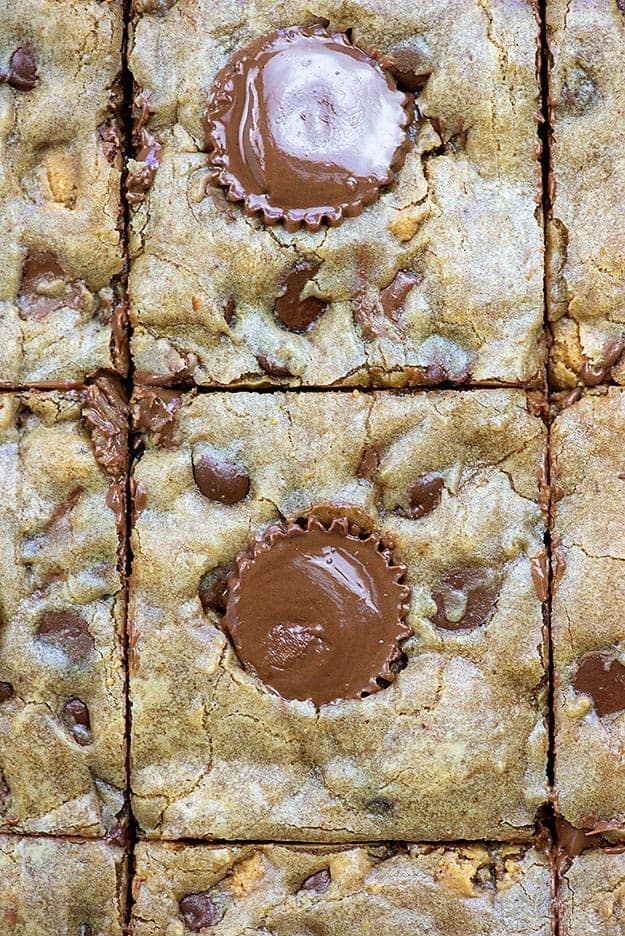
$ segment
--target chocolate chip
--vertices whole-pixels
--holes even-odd
[[[226,187],[230,200],[243,202],[243,210],[250,215],[261,215],[265,225],[281,221],[290,233],[303,225],[312,231],[318,230],[324,221],[335,227],[346,217],[356,216],[377,198],[380,188],[390,182],[403,162],[410,143],[407,132],[412,116],[406,96],[400,93],[378,59],[352,44],[348,34],[330,34],[321,27],[291,27],[263,36],[237,52],[215,78],[206,109],[206,132],[213,184]],[[253,109],[248,106],[251,97],[258,103]]]
[[[9,70],[0,70],[0,83],[7,83],[17,90],[24,91],[29,91],[34,88],[38,80],[36,59],[33,50],[28,46],[21,46],[16,49],[11,56]]]
[[[14,690],[12,684],[8,682],[0,682],[0,703],[6,702],[11,699],[14,695]]]
[[[216,569],[206,574],[201,580],[199,588],[199,596],[205,614],[211,611],[221,615],[225,614],[228,592],[228,587],[227,583],[228,573],[221,569]]]
[[[275,311],[278,318],[286,328],[294,332],[303,333],[318,319],[325,309],[326,305],[322,300],[312,296],[302,299],[301,295],[306,285],[317,273],[320,267],[320,263],[306,262],[293,268],[288,275],[284,284],[284,293],[275,300]]]
[[[63,308],[70,308],[85,309],[90,301],[90,293],[81,281],[71,279],[61,265],[55,255],[47,251],[36,251],[28,254],[23,265],[21,281],[16,303],[20,318],[24,320],[39,320]]]
[[[250,480],[247,471],[239,465],[205,452],[193,457],[193,473],[196,484],[202,494],[209,499],[230,505],[240,502],[247,496],[250,486]]]
[[[126,179],[127,201],[132,204],[136,204],[140,202],[153,183],[155,176],[160,164],[162,148],[152,133],[143,127],[139,135],[139,144],[133,160],[129,164]]]
[[[82,392],[82,414],[92,439],[95,458],[108,474],[118,478],[125,474],[128,457],[127,443],[128,439],[128,406],[124,388],[121,380],[105,377],[99,377]]]
[[[395,811],[395,804],[391,801],[380,798],[376,798],[367,802],[366,805],[367,810],[378,815],[389,815]]]
[[[606,381],[609,376],[611,368],[618,363],[625,352],[625,338],[621,337],[615,337],[606,344],[599,359],[594,362],[589,360],[585,360],[579,372],[579,377],[586,386],[596,386]]]
[[[213,926],[216,921],[216,908],[207,891],[202,893],[191,894],[184,897],[179,901],[179,914],[185,925],[192,932],[200,932],[203,928]]]
[[[231,295],[228,299],[224,308],[224,318],[226,322],[229,326],[232,326],[234,320],[236,309],[236,302],[235,297]]]
[[[625,0],[617,0],[617,8],[618,8],[620,12],[625,14]]]
[[[384,63],[389,69],[395,78],[400,88],[413,93],[421,92],[432,72],[427,70],[423,55],[417,51],[409,48],[395,50],[391,55],[384,57]]]
[[[105,157],[109,164],[114,165],[121,151],[122,145],[121,133],[118,122],[114,118],[98,126],[98,133],[102,142],[102,148]]]
[[[431,512],[440,503],[442,491],[444,488],[444,479],[438,474],[431,472],[423,475],[416,479],[410,490],[410,500],[411,514],[412,518],[419,518]]]
[[[74,698],[66,702],[62,711],[62,719],[66,727],[77,743],[82,746],[86,746],[92,742],[92,736],[88,706],[78,698]]]
[[[134,390],[132,402],[132,411],[134,427],[137,431],[146,431],[150,432],[156,445],[166,447],[173,443],[177,420],[177,413],[182,404],[180,396],[176,391],[146,387],[141,387]]]
[[[87,659],[93,652],[95,644],[92,636],[89,632],[87,622],[74,611],[62,610],[57,611],[51,610],[43,613],[40,619],[37,632],[38,636],[43,642],[51,645],[65,653],[72,661],[82,661]]]
[[[82,923],[79,927],[78,936],[94,936],[93,930],[91,926],[86,923]]]
[[[384,289],[380,292],[380,300],[383,312],[387,317],[396,324],[398,324],[408,295],[412,288],[422,281],[422,277],[411,271],[401,270],[397,274],[393,281]]]
[[[373,481],[379,467],[380,462],[379,453],[374,444],[366,447],[362,455],[357,471],[357,476],[368,481]]]
[[[602,717],[625,709],[625,667],[617,660],[610,661],[608,657],[598,653],[592,653],[585,656],[580,660],[573,684],[575,692],[587,694],[592,698],[597,714]]]
[[[271,376],[279,377],[292,376],[291,373],[287,367],[277,362],[272,358],[260,352],[255,355],[258,363],[265,372]]]
[[[436,611],[432,618],[436,626],[449,630],[469,629],[484,625],[492,614],[497,596],[497,591],[494,585],[489,583],[486,575],[483,570],[468,566],[452,570],[443,575],[438,584],[432,591],[432,596],[436,604]]]
[[[556,841],[558,848],[564,851],[569,858],[573,858],[577,857],[584,851],[593,846],[595,837],[587,834],[584,830],[576,828],[560,815],[556,815],[555,819]]]
[[[325,893],[329,888],[331,881],[330,871],[327,869],[323,869],[307,877],[300,886],[300,891],[308,891],[319,895]]]

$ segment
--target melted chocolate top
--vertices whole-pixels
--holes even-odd
[[[376,199],[380,187],[390,182],[403,161],[409,144],[406,129],[410,121],[407,97],[397,89],[394,78],[375,58],[353,45],[345,34],[331,35],[322,28],[302,29],[295,27],[268,34],[237,52],[213,82],[206,113],[207,136],[215,183],[226,187],[231,201],[242,201],[248,214],[261,213],[266,225],[282,221],[289,232],[303,225],[317,231],[324,220],[335,227],[346,216],[355,216]]]
[[[341,699],[354,699],[375,692],[395,679],[391,664],[401,657],[400,643],[412,633],[405,622],[409,589],[402,583],[404,568],[395,564],[377,537],[353,534],[348,519],[333,520],[327,528],[313,516],[304,526],[291,521],[286,528],[272,527],[255,546],[252,555],[238,558],[237,571],[231,576],[224,625],[230,635],[243,665],[286,699],[312,700],[317,707]]]

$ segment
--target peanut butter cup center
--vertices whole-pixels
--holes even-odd
[[[361,698],[389,684],[396,677],[392,665],[401,658],[401,643],[412,633],[405,621],[410,588],[403,583],[404,567],[394,564],[390,553],[376,535],[356,533],[346,518],[334,519],[327,526],[314,516],[305,521],[271,527],[248,555],[238,558],[236,571],[230,576],[224,626],[229,633],[243,666],[286,699],[311,700],[317,707],[336,700]]]
[[[406,128],[410,121],[407,96],[398,91],[393,76],[373,56],[353,45],[345,34],[330,34],[321,28],[305,29],[294,27],[266,35],[235,54],[227,66],[217,75],[210,93],[206,114],[207,137],[215,183],[227,187],[230,200],[243,202],[248,214],[260,213],[267,225],[281,220],[290,232],[303,225],[316,231],[324,220],[335,226],[346,216],[355,216],[376,199],[380,187],[390,182],[403,161],[408,145]]]

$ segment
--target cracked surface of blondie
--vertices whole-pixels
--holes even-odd
[[[612,854],[602,848],[584,853],[573,860],[568,868],[563,871],[559,892],[560,914],[560,933],[564,936],[587,936],[592,933],[600,933],[606,936],[622,936],[625,932],[625,854]]]
[[[610,380],[625,384],[625,290],[624,261],[625,226],[620,195],[625,186],[625,127],[621,117],[625,100],[625,12],[621,0],[608,0],[600,5],[590,0],[551,0],[547,5],[549,47],[553,58],[550,93],[553,119],[552,167],[554,199],[549,234],[548,300],[554,338],[551,365],[552,379],[558,388],[581,384],[594,385]]]
[[[135,515],[130,604],[133,804],[139,826],[150,836],[330,841],[530,838],[535,812],[545,795],[546,746],[542,616],[534,579],[544,582],[543,522],[539,505],[539,486],[546,441],[543,421],[530,415],[521,391],[299,394],[212,394],[196,397],[152,390],[137,393],[133,411],[147,447],[134,469]],[[218,587],[251,540],[285,518],[304,518],[316,504],[315,516],[343,516],[395,547],[395,559],[405,564],[412,597],[406,621],[413,635],[402,646],[406,659],[392,683],[367,696],[314,707],[310,701],[285,700],[242,667],[223,629]],[[201,461],[221,466],[220,486],[208,487],[197,466]],[[258,601],[271,606],[271,579]]]
[[[119,542],[116,521],[119,485],[125,465],[125,441],[120,432],[117,468],[108,458],[109,473],[101,466],[106,454],[101,436],[90,436],[89,423],[97,413],[105,426],[105,411],[97,387],[82,392],[3,394],[0,404],[0,831],[98,836],[118,834],[123,820],[125,777],[124,679],[121,647],[125,590],[118,567]]]
[[[122,269],[120,184],[122,161],[117,111],[121,104],[122,0],[65,0],[11,0],[0,5],[0,222],[4,233],[0,242],[0,384],[78,382],[99,369],[125,370],[124,305],[119,280]]]
[[[126,866],[121,849],[101,842],[89,841],[71,841],[59,839],[0,835],[0,927],[6,936],[97,936],[122,936],[122,917],[126,887]]]
[[[623,633],[625,538],[625,464],[622,441],[625,430],[625,391],[615,388],[586,397],[560,414],[552,429],[553,535],[554,539],[554,588],[552,615],[555,673],[555,774],[559,810],[572,825],[622,838],[625,819],[625,773],[621,753],[625,739],[625,643]]]
[[[536,146],[537,81],[536,74],[537,24],[531,2],[467,4],[463,2],[363,0],[338,4],[320,0],[313,9],[304,2],[213,2],[186,0],[163,4],[138,0],[130,45],[130,65],[136,84],[135,160],[130,162],[129,181],[132,201],[130,299],[133,328],[132,350],[138,382],[164,384],[240,385],[275,384],[328,386],[342,384],[536,383],[542,374],[543,259]],[[337,227],[287,233],[281,223],[268,228],[226,199],[223,188],[212,186],[204,114],[214,77],[243,48],[279,28],[322,24],[332,33],[348,32],[355,45],[375,52],[405,90],[415,89],[417,113],[405,162],[392,181],[359,217],[348,217]],[[313,321],[298,331],[283,324],[280,301],[305,306]]]
[[[227,847],[140,843],[137,850],[137,872],[133,887],[135,899],[134,918],[136,936],[177,936],[201,930],[202,922],[217,936],[240,936],[251,933],[291,936],[314,932],[317,936],[354,936],[371,931],[386,936],[411,933],[444,933],[448,936],[476,936],[487,932],[493,936],[531,933],[546,936],[550,933],[550,873],[544,855],[515,846],[488,848],[477,846],[444,849],[410,845],[398,851],[370,845],[344,849],[279,847],[275,845]]]

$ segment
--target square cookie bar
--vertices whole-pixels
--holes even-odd
[[[135,160],[130,162],[132,352],[139,382],[160,385],[422,385],[444,382],[531,385],[542,377],[543,257],[537,151],[536,15],[531,2],[466,4],[463,0],[360,0],[347,4],[275,0],[215,3],[210,0],[136,0],[129,61],[136,85],[134,134]]]
[[[595,933],[604,936],[622,936],[625,932],[625,854],[612,853],[604,849],[594,849],[576,857],[562,869],[557,905],[560,927],[558,931],[562,936],[590,936]]]
[[[550,92],[553,124],[552,166],[553,182],[553,208],[548,230],[548,297],[554,338],[551,365],[552,378],[557,386],[594,385],[610,380],[625,384],[625,287],[624,260],[625,224],[620,197],[625,187],[625,126],[621,117],[625,103],[625,9],[621,0],[549,0],[547,7],[549,47],[553,61]]]
[[[28,838],[0,835],[0,930],[4,936],[93,936],[122,936],[126,888],[126,863],[121,849],[101,842],[32,837]]]
[[[125,727],[122,640],[125,597],[120,571],[119,534],[123,521],[123,492],[126,451],[123,403],[112,384],[102,381],[83,392],[4,394],[0,396],[0,830],[57,834],[118,835],[123,821],[125,778]]]
[[[550,871],[544,854],[511,845],[489,848],[479,845],[445,849],[412,845],[398,849],[368,846],[338,850],[255,845],[236,847],[140,843],[137,849],[137,874],[133,883],[135,936],[154,936],[208,932],[221,936],[241,936],[252,933],[296,936],[307,932],[319,936],[359,936],[364,933],[377,933],[381,936],[434,933],[452,936],[532,934],[547,936],[551,933]]]
[[[0,319],[0,385],[76,383],[100,369],[124,371],[126,364],[125,309],[121,284],[123,262],[121,240],[122,211],[120,188],[122,161],[118,111],[121,101],[122,0],[8,0],[0,4]]]
[[[622,575],[625,558],[625,458],[622,441],[625,430],[625,391],[612,387],[608,392],[591,394],[562,412],[552,428],[553,536],[555,555],[552,619],[555,672],[555,773],[559,810],[574,827],[625,838],[625,770],[621,753],[625,740],[625,582]]]
[[[366,840],[527,839],[545,792],[546,747],[542,608],[546,572],[539,485],[545,447],[545,425],[529,413],[523,391],[396,393],[205,394],[196,397],[145,388],[133,402],[135,425],[144,432],[145,451],[134,468],[134,524],[129,626],[132,712],[131,779],[136,819],[147,836],[334,841]]]

